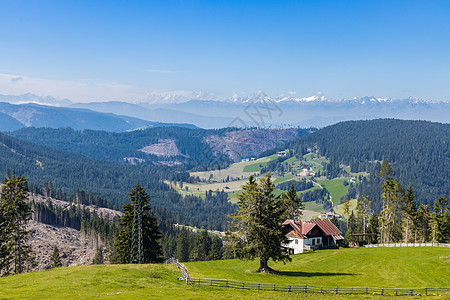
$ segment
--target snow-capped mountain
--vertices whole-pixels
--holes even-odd
[[[202,93],[187,93],[181,96],[177,94],[170,95],[166,94],[158,96],[153,95],[153,100],[128,102],[110,102],[72,103],[67,99],[62,100],[51,97],[41,97],[31,94],[27,94],[19,96],[0,96],[0,101],[15,103],[38,103],[53,106],[76,108],[85,108],[104,113],[110,113],[137,118],[148,121],[170,123],[188,123],[204,128],[218,128],[230,126],[247,127],[286,127],[291,126],[312,127],[322,127],[346,120],[385,118],[416,119],[447,123],[450,121],[450,101],[434,102],[413,97],[402,99],[395,99],[388,97],[378,97],[372,96],[348,98],[328,98],[320,93],[307,97],[301,97],[292,92],[285,93],[275,97],[270,97],[262,91],[250,96],[234,94],[230,99],[221,99],[213,95]],[[10,124],[15,121],[8,119]]]

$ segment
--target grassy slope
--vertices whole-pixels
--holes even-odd
[[[356,215],[357,199],[353,199],[351,200],[350,201],[350,215],[352,210],[353,210]],[[340,204],[334,208],[334,211],[342,216],[344,216],[343,204]]]
[[[327,295],[296,293],[261,291],[251,291],[227,288],[214,288],[206,286],[187,285],[182,281],[176,279],[181,275],[174,265],[103,265],[101,266],[87,266],[63,268],[17,275],[4,278],[0,278],[0,299],[281,299],[366,299],[374,299],[372,296]],[[385,299],[380,296],[376,299]]]
[[[322,286],[363,287],[415,287],[450,286],[450,250],[446,248],[420,247],[422,248],[375,248],[367,249],[363,248],[353,249],[324,250],[292,256],[292,262],[286,264],[270,262],[269,266],[281,272],[285,276],[260,274],[252,272],[260,266],[258,261],[246,261],[242,262],[233,260],[187,263],[187,266],[193,277],[212,278],[219,278],[242,281],[268,283],[306,284]]]
[[[346,195],[349,187],[349,185],[345,186],[343,184],[344,179],[342,178],[335,178],[335,179],[320,181],[319,183],[325,186],[330,193],[333,202],[335,206],[339,204],[339,201],[342,196]]]
[[[450,252],[448,248],[376,248],[374,249],[349,249],[317,251],[313,253],[293,256],[293,262],[285,265],[271,263],[272,266],[281,271],[284,276],[259,274],[253,272],[258,266],[258,262],[233,260],[189,263],[185,264],[193,276],[202,277],[223,278],[253,282],[293,284],[310,284],[327,286],[388,286],[407,287],[446,286],[450,285]],[[61,268],[0,278],[0,299],[131,299],[140,298],[163,299],[318,299],[387,299],[382,297],[368,296],[330,295],[262,291],[252,291],[202,286],[186,286],[183,281],[175,279],[181,275],[174,265],[102,265]],[[401,296],[394,299],[403,299]]]

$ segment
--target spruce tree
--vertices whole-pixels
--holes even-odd
[[[51,258],[52,265],[51,263],[52,268],[62,267],[62,264],[58,247],[55,244]]]
[[[282,200],[274,196],[273,192],[274,188],[271,179],[270,172],[260,179],[259,185],[251,175],[249,181],[243,187],[244,192],[238,196],[239,199],[238,203],[239,209],[237,213],[232,216],[233,222],[228,234],[231,242],[240,258],[251,259],[259,258],[260,262],[259,272],[272,272],[273,270],[267,266],[270,258],[274,261],[290,261],[288,253],[283,246],[288,241],[282,230],[282,225],[285,220],[286,208]]]
[[[103,249],[103,247],[97,247],[95,256],[94,257],[92,263],[93,264],[95,265],[104,264]]]
[[[416,236],[410,233],[415,232],[414,228],[416,223],[417,212],[417,208],[414,199],[414,195],[411,184],[410,184],[405,194],[402,207],[403,213],[403,228],[404,233],[403,237],[406,244],[412,240],[416,241]]]
[[[429,205],[427,205],[421,204],[418,209],[417,212],[417,221],[418,227],[417,225],[418,234],[420,235],[422,243],[426,243],[428,240],[429,235],[430,217]]]
[[[282,195],[282,199],[284,203],[286,212],[284,218],[285,220],[290,219],[298,221],[301,221],[301,218],[303,214],[304,205],[303,202],[298,196],[295,189],[294,183],[292,183],[290,188],[287,193],[283,193]]]
[[[150,199],[145,190],[138,182],[129,194],[131,203],[126,203],[123,208],[124,216],[120,218],[119,223],[121,229],[117,238],[115,245],[115,252],[113,256],[113,262],[118,263],[126,264],[130,263],[132,240],[132,232],[134,216],[134,206],[139,196],[143,198],[142,217],[143,258],[143,263],[158,262],[162,261],[162,250],[159,241],[162,236],[157,227],[155,218],[151,216],[151,207],[149,203]]]
[[[34,258],[31,251],[31,246],[27,243],[29,238],[29,232],[25,229],[31,217],[31,206],[26,202],[27,196],[27,179],[22,176],[16,177],[14,170],[10,179],[5,178],[1,196],[0,211],[1,216],[0,219],[2,229],[0,231],[0,241],[4,241],[0,247],[0,274],[7,275],[13,273],[22,273],[25,269],[27,270],[32,268],[34,264]]]
[[[434,216],[433,214],[434,222],[436,227],[435,232],[435,241],[441,243],[445,243],[450,241],[450,218],[448,206],[450,202],[446,196],[441,196],[436,199],[434,203]]]
[[[181,262],[185,262],[189,261],[189,243],[188,239],[189,239],[187,230],[183,228],[182,228],[178,234],[177,241],[176,254],[176,258]]]

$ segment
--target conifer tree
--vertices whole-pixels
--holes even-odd
[[[92,263],[93,264],[95,265],[104,264],[103,247],[97,247],[95,256],[94,257]]]
[[[58,247],[55,244],[51,258],[52,265],[51,263],[52,268],[62,267],[62,264]]]
[[[414,229],[415,223],[416,225],[417,209],[416,204],[414,200],[414,195],[411,184],[410,184],[405,194],[403,203],[402,207],[403,213],[403,221],[404,235],[404,239],[405,243],[411,242],[412,238],[411,233],[415,231]],[[414,234],[414,241],[416,240],[416,236]]]
[[[427,205],[421,204],[418,209],[417,212],[417,221],[418,227],[417,229],[421,237],[421,241],[422,243],[426,243],[428,241],[430,221],[430,216],[429,205]]]
[[[434,213],[433,217],[435,226],[435,241],[442,243],[447,243],[450,239],[450,218],[448,206],[450,202],[446,196],[440,196],[435,200],[434,205]]]
[[[267,266],[269,259],[276,261],[285,261],[290,260],[288,253],[282,245],[288,242],[282,231],[282,224],[285,220],[286,208],[282,200],[274,196],[273,192],[274,188],[271,179],[270,172],[260,179],[259,185],[251,175],[249,180],[243,187],[244,192],[238,196],[239,200],[238,203],[239,209],[237,213],[232,216],[233,221],[230,231],[228,235],[233,246],[240,258],[251,259],[259,258],[260,262],[259,272],[272,272],[273,270]]]
[[[27,243],[29,238],[29,232],[25,229],[31,217],[31,210],[30,205],[26,202],[27,196],[27,179],[22,176],[16,177],[14,170],[10,179],[5,178],[1,196],[0,211],[1,216],[0,219],[2,229],[0,231],[0,243],[2,240],[2,245],[0,245],[0,268],[0,273],[4,275],[15,273],[21,273],[26,269],[31,269],[34,263],[34,258],[32,254],[30,245]]]
[[[348,230],[349,226],[349,221],[348,223],[350,211],[350,202],[347,196],[344,197],[343,206],[343,213],[345,217],[346,215],[346,230]]]
[[[284,217],[285,221],[287,219],[297,220],[295,221],[301,221],[301,218],[303,214],[304,205],[303,202],[298,196],[295,189],[294,183],[292,183],[290,188],[287,193],[283,193],[282,196],[282,201],[284,202],[286,213]]]
[[[382,192],[381,197],[383,204],[380,219],[381,242],[384,243],[395,242],[401,239],[401,210],[403,198],[403,193],[404,191],[397,179],[392,179],[393,172],[392,167],[386,158],[381,165],[380,170],[377,175],[385,180],[384,184],[382,186]]]
[[[188,235],[187,230],[183,228],[184,229],[181,229],[178,235],[177,239],[176,258],[181,262],[185,262],[189,261],[189,248]]]
[[[369,196],[365,196],[365,197],[360,196],[358,200],[357,206],[357,210],[358,218],[361,224],[362,233],[365,234],[366,232],[366,219],[370,211],[370,206],[371,202],[369,200]],[[365,241],[365,236],[364,239]]]
[[[133,188],[129,194],[131,203],[126,203],[123,208],[124,216],[120,218],[119,223],[121,229],[117,238],[115,246],[115,252],[113,256],[113,262],[126,264],[130,263],[132,238],[132,232],[134,216],[134,207],[137,196],[143,197],[142,218],[143,257],[143,263],[158,262],[162,260],[162,251],[159,242],[162,236],[157,227],[155,218],[151,216],[151,207],[149,203],[150,198],[146,193],[144,188],[138,183]]]

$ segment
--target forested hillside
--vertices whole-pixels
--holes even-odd
[[[294,149],[296,154],[304,154],[309,150],[315,151],[331,160],[327,169],[328,176],[335,177],[339,175],[339,169],[343,166],[350,166],[352,172],[366,171],[372,175],[368,179],[364,179],[357,189],[361,195],[369,195],[375,209],[379,210],[380,206],[381,179],[375,176],[382,160],[387,159],[392,163],[394,175],[405,188],[411,183],[417,202],[421,203],[432,204],[436,198],[442,195],[448,195],[450,191],[450,124],[445,124],[422,121],[409,121],[390,119],[377,119],[379,120],[342,122],[322,129],[316,132],[298,139],[287,144],[284,148]]]
[[[73,194],[79,189],[85,190],[108,200],[120,208],[128,199],[128,192],[138,181],[147,190],[151,197],[151,203],[156,209],[163,208],[160,213],[170,213],[174,221],[200,227],[204,227],[213,229],[224,230],[227,224],[225,216],[235,210],[234,206],[227,201],[227,194],[218,192],[208,193],[204,199],[195,196],[183,197],[163,182],[163,180],[176,181],[189,180],[189,174],[184,172],[176,172],[169,167],[158,165],[143,165],[139,166],[127,165],[112,162],[97,160],[80,155],[53,149],[49,147],[41,146],[0,134],[0,170],[15,170],[16,174],[20,174],[28,178],[30,183],[42,187],[47,182],[51,182],[56,190],[61,189],[63,193]]]
[[[159,127],[120,133],[90,130],[78,131],[69,128],[61,129],[39,128],[24,128],[8,134],[14,137],[35,143],[70,152],[85,155],[93,158],[123,163],[140,164],[152,164],[156,163],[174,166],[181,166],[186,169],[193,170],[217,169],[227,167],[230,162],[257,155],[264,151],[274,148],[303,135],[308,134],[309,130],[303,129],[251,129],[243,130],[235,128],[228,128],[213,130],[194,129],[175,127]]]

